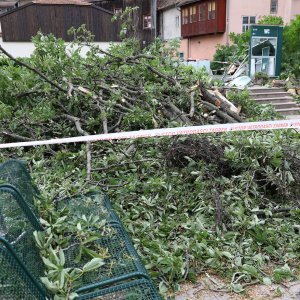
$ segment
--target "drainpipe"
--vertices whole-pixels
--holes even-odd
[[[151,12],[152,18],[152,25],[154,29],[154,37],[153,41],[157,36],[157,0],[152,0],[152,6],[151,4],[152,8],[151,6],[152,10]]]
[[[226,0],[226,44],[228,47],[229,43],[229,10],[230,0]]]

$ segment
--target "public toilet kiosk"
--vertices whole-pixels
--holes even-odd
[[[253,78],[255,74],[260,72],[265,73],[270,77],[275,77],[279,76],[281,68],[282,54],[283,28],[282,26],[264,25],[252,25],[251,28],[250,49],[249,58],[249,76]]]

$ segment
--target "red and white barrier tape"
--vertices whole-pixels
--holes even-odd
[[[144,138],[168,136],[197,134],[236,131],[263,130],[277,129],[300,128],[300,119],[294,119],[290,120],[284,120],[270,121],[254,122],[240,123],[222,124],[212,125],[194,126],[184,127],[168,128],[122,132],[94,135],[65,138],[60,138],[47,140],[23,142],[0,144],[0,148],[6,148],[21,147],[34,146],[47,145],[82,142],[93,142],[107,140],[130,139]]]

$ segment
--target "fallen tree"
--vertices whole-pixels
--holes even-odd
[[[169,122],[180,125],[198,125],[208,123],[238,122],[242,121],[233,104],[229,103],[220,93],[214,93],[206,89],[208,78],[205,74],[183,66],[174,55],[174,49],[169,49],[157,44],[142,53],[138,53],[139,46],[131,40],[127,41],[121,46],[114,46],[108,53],[93,45],[85,58],[81,57],[80,51],[88,41],[73,44],[70,52],[62,42],[51,36],[46,37],[40,34],[34,40],[36,47],[35,53],[28,61],[17,59],[11,56],[4,48],[0,47],[0,52],[9,59],[2,64],[6,72],[15,72],[13,85],[9,85],[4,73],[1,79],[8,89],[0,96],[1,105],[5,106],[8,116],[12,111],[12,103],[15,109],[17,104],[19,112],[23,111],[22,124],[16,125],[17,134],[9,125],[3,127],[1,131],[1,137],[4,142],[12,140],[44,139],[62,136],[66,133],[56,129],[62,126],[69,126],[71,135],[77,134],[114,132],[123,129],[142,129],[169,126]],[[36,124],[41,130],[31,131],[27,123],[29,111],[36,115]],[[209,120],[205,118],[205,112],[210,114]],[[22,76],[16,73],[20,71]]]
[[[229,289],[240,292],[248,283],[277,281],[293,278],[299,265],[299,188],[300,184],[299,165],[300,158],[299,133],[291,130],[263,132],[238,132],[202,136],[131,140],[127,141],[104,141],[91,144],[74,144],[1,151],[0,156],[1,162],[13,156],[27,160],[46,200],[36,202],[42,217],[52,208],[52,198],[56,203],[73,195],[98,188],[105,190],[109,194],[153,277],[159,282],[160,290],[164,293],[176,290],[179,283],[185,280],[195,280],[197,274],[211,270],[227,277]],[[251,111],[251,117],[264,118],[273,116],[266,107],[260,109],[242,93],[230,97],[235,103],[228,102],[211,85],[209,77],[203,72],[181,65],[176,58],[175,47],[166,48],[158,42],[141,52],[135,40],[127,40],[106,52],[92,45],[85,58],[80,55],[80,49],[88,40],[81,44],[74,43],[70,53],[62,41],[40,34],[35,38],[36,50],[31,59],[21,60],[12,58],[2,49],[3,56],[0,77],[0,142],[33,140],[111,132],[212,123],[240,122],[247,111],[239,116],[236,106],[241,105]]]

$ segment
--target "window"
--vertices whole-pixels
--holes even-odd
[[[208,4],[208,20],[210,20],[215,19],[216,15],[216,5],[215,1],[210,1]]]
[[[271,0],[270,9],[270,13],[272,14],[276,14],[278,9],[278,0]]]
[[[180,21],[179,16],[176,16],[175,21],[176,28],[178,28],[180,25]]]
[[[250,27],[251,24],[256,24],[256,16],[243,16],[242,21],[242,32],[243,32],[247,31]]]
[[[182,24],[188,24],[188,8],[186,8],[182,10]]]
[[[205,3],[203,3],[199,5],[199,21],[205,21],[206,19],[206,7]]]
[[[180,61],[184,61],[184,52],[179,52],[179,59]]]
[[[195,6],[191,6],[190,9],[190,23],[196,22],[197,21],[196,12],[196,6],[194,5]]]
[[[114,8],[114,14],[117,15],[121,15],[122,13],[122,8]]]
[[[143,15],[143,29],[150,29],[152,28],[151,23],[151,15]]]

